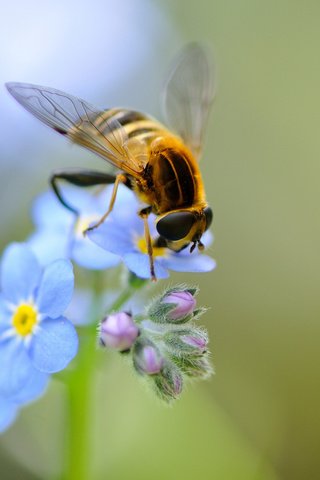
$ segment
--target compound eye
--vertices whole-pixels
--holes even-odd
[[[209,228],[212,222],[213,216],[213,212],[211,208],[210,207],[206,207],[204,210],[204,214],[206,219],[206,231]]]
[[[169,241],[173,241],[180,240],[187,236],[187,235],[196,221],[194,214],[190,212],[173,212],[175,213],[170,213],[158,221],[156,226],[158,233]]]

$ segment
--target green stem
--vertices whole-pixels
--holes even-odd
[[[90,409],[92,386],[93,377],[92,372],[95,361],[96,336],[91,329],[87,338],[82,339],[81,350],[78,356],[78,363],[75,371],[71,373],[67,386],[68,390],[68,412],[67,451],[65,480],[86,480],[89,478],[91,453],[90,450]]]
[[[108,312],[118,311],[132,296],[137,290],[141,288],[146,284],[146,280],[144,280],[134,276],[132,276],[127,287],[123,291],[110,307]]]
[[[94,285],[94,297],[92,303],[92,324],[88,327],[82,329],[81,333],[80,346],[77,358],[77,366],[69,375],[66,385],[68,390],[68,407],[67,418],[68,424],[64,476],[64,480],[85,480],[92,479],[92,475],[90,461],[92,457],[91,446],[91,414],[94,410],[92,403],[92,395],[94,388],[94,372],[97,360],[96,337],[96,326],[102,317],[101,310],[101,294],[103,290],[100,276],[95,274]],[[131,297],[135,292],[144,286],[146,282],[136,277],[131,277],[129,284],[120,294],[109,309],[110,312],[119,310]]]

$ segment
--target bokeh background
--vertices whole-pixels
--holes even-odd
[[[201,289],[199,303],[212,307],[203,320],[210,333],[216,374],[210,381],[190,385],[180,401],[171,408],[163,408],[136,380],[118,356],[110,356],[104,371],[98,371],[95,386],[95,406],[92,412],[92,461],[97,479],[186,480],[201,478],[225,480],[311,480],[319,478],[320,415],[319,337],[320,333],[319,256],[320,86],[320,5],[319,1],[275,0],[225,0],[171,1],[126,0],[56,1],[18,0],[14,2],[1,2],[0,61],[1,248],[13,240],[23,240],[32,230],[29,212],[33,196],[47,188],[47,177],[53,168],[87,165],[101,168],[101,161],[78,147],[72,147],[28,114],[10,98],[3,86],[4,81],[21,81],[49,85],[70,92],[98,105],[109,106],[124,105],[160,116],[159,99],[164,73],[179,48],[189,41],[203,41],[213,50],[217,71],[217,95],[208,127],[204,160],[201,166],[205,180],[208,199],[215,212],[213,228],[216,240],[210,252],[219,263],[215,272],[201,275],[174,274],[171,281],[198,283]],[[23,411],[16,423],[0,440],[0,480],[58,478],[62,454],[63,390],[59,382],[52,382],[48,395]]]

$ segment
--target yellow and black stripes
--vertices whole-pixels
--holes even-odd
[[[96,117],[91,119],[100,132],[107,136],[122,128],[125,135],[128,140],[133,139],[149,144],[158,136],[160,132],[164,130],[164,127],[159,123],[142,113],[135,111],[117,108],[109,109],[99,113]]]
[[[167,149],[160,155],[162,166],[159,171],[165,192],[167,197],[173,205],[176,205],[181,208],[191,206],[194,202],[196,187],[194,177],[191,166],[186,157],[176,150],[174,149]]]

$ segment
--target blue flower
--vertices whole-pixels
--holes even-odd
[[[61,204],[53,192],[49,191],[41,195],[35,200],[32,211],[32,215],[37,231],[29,238],[28,243],[42,265],[46,265],[54,260],[61,258],[70,259],[82,267],[92,269],[103,269],[115,266],[120,262],[120,258],[112,253],[104,251],[82,234],[89,224],[100,219],[107,209],[110,201],[112,187],[105,188],[97,196],[80,188],[65,187],[62,194],[69,204],[79,211],[78,217]]]
[[[136,214],[141,207],[134,193],[124,186],[120,185],[113,213],[100,227],[88,233],[89,238],[95,243],[106,250],[120,256],[130,271],[143,278],[150,278],[150,267],[144,233],[144,227],[143,220]],[[215,268],[216,262],[210,257],[200,253],[196,250],[191,254],[188,248],[178,253],[172,251],[167,248],[154,248],[154,255],[155,273],[158,278],[165,278],[169,276],[168,270],[172,270],[182,272],[206,272]],[[151,235],[154,239],[158,236],[155,225],[155,215],[149,215],[149,226]],[[212,235],[209,231],[203,235],[202,240],[205,246],[209,246],[212,240]]]
[[[74,278],[71,263],[66,260],[58,260],[50,264],[43,270],[28,245],[15,243],[8,246],[4,253],[1,266],[0,323],[0,396],[14,403],[23,404],[31,400],[42,392],[48,379],[48,374],[64,369],[75,355],[78,347],[78,338],[74,327],[71,322],[62,316],[70,301],[73,291]]]

